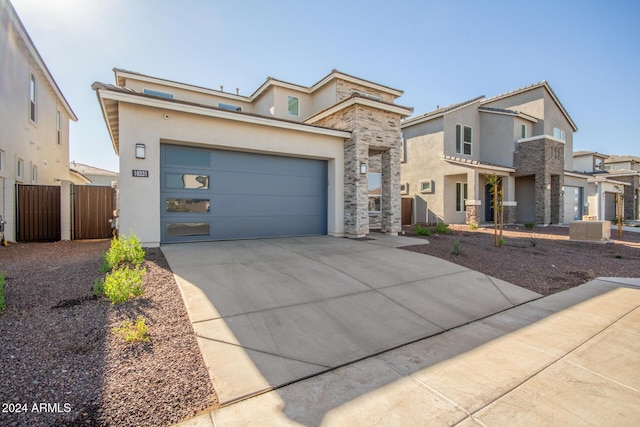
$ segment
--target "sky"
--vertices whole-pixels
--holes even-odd
[[[628,134],[634,123],[638,124],[640,91],[640,2],[636,0],[515,0],[379,1],[325,0],[317,2],[276,0],[10,0],[79,121],[70,124],[70,160],[118,171],[118,162],[94,91],[90,87],[93,82],[115,83],[114,67],[190,84],[233,92],[248,96],[270,77],[310,87],[334,69],[404,91],[396,103],[413,108],[416,115],[482,95],[490,97],[546,79],[580,130],[574,135],[574,149],[640,156],[640,139],[637,133]]]

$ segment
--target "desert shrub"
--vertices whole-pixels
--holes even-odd
[[[417,235],[426,236],[430,236],[431,234],[430,230],[428,228],[420,226],[421,225],[417,224],[414,229],[414,234]]]
[[[529,239],[529,241],[532,247],[536,247],[538,242],[538,239],[533,237]]]
[[[128,320],[124,321],[121,327],[115,327],[111,330],[115,333],[120,334],[124,338],[125,342],[130,343],[135,342],[144,341],[148,342],[150,339],[148,333],[148,327],[146,324],[146,319],[139,315],[135,322]]]
[[[145,253],[141,246],[140,241],[133,232],[129,236],[121,235],[117,238],[112,239],[109,250],[104,254],[101,269],[103,272],[107,272],[115,268],[124,264],[130,264],[134,266],[139,266],[144,260]]]
[[[2,312],[5,308],[5,286],[4,288],[5,280],[5,273],[4,271],[0,271],[0,312]]]
[[[449,234],[450,232],[449,226],[445,223],[437,223],[435,228],[435,232],[439,234]]]
[[[459,239],[456,239],[454,242],[453,254],[457,256],[459,256],[461,252],[460,243]]]
[[[503,237],[500,237],[499,240],[499,245],[500,247],[503,246],[503,245],[505,241]]]
[[[469,229],[473,231],[477,230],[479,227],[477,223],[471,222],[473,223],[469,223]]]
[[[94,284],[94,292],[101,286],[105,296],[109,298],[114,304],[127,301],[132,298],[144,294],[141,285],[143,276],[146,271],[145,267],[136,267],[132,268],[128,266],[122,266],[112,271],[106,275],[103,282],[99,285]]]
[[[535,228],[535,223],[533,222],[528,222],[524,224],[525,228],[528,230],[533,230],[534,226]]]

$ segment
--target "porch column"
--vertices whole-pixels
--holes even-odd
[[[61,240],[71,240],[71,219],[72,215],[71,200],[71,181],[65,180],[60,182],[60,202]]]
[[[472,169],[467,172],[467,200],[465,201],[466,219],[466,224],[479,224],[481,221],[481,213],[482,205],[480,191],[481,186],[480,185],[479,173],[476,169]]]
[[[517,210],[517,202],[515,196],[515,176],[511,175],[502,177],[503,187],[503,197],[504,215],[504,219],[505,223],[512,224],[516,222]]]
[[[381,229],[383,233],[398,234],[401,230],[401,207],[400,184],[400,147],[393,147],[383,152],[381,156],[382,187],[381,204],[382,215],[381,222]]]
[[[361,164],[365,162],[368,171],[368,146],[363,143],[358,143],[357,132],[353,131],[353,137],[345,142],[345,154],[344,195],[344,211],[345,233],[348,237],[358,238],[366,236],[369,231],[368,196],[368,180],[367,173],[362,174],[360,170]]]
[[[535,205],[536,223],[538,224],[549,225],[551,218],[551,174],[539,173],[535,175]]]

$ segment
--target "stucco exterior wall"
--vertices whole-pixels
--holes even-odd
[[[594,172],[594,163],[593,156],[578,156],[573,158],[573,171],[581,172],[590,173]]]
[[[488,107],[512,110],[524,113],[539,119],[538,123],[533,125],[532,135],[539,135],[544,134],[544,122],[545,114],[544,97],[546,90],[541,87],[536,89],[486,103],[484,105]]]
[[[312,114],[319,112],[333,105],[337,102],[337,97],[336,90],[337,84],[335,79],[313,92],[312,107]]]
[[[444,136],[444,154],[467,159],[480,160],[480,118],[477,110],[478,104],[473,103],[458,110],[445,115],[443,118]],[[472,140],[471,155],[466,155],[461,146],[461,153],[456,153],[456,124],[472,127]]]
[[[164,120],[164,111],[149,107],[120,103],[120,204],[120,232],[127,234],[133,230],[145,246],[157,246],[160,241],[160,144],[164,142],[202,147],[258,152],[262,153],[324,159],[328,160],[328,233],[334,235],[343,235],[344,197],[342,190],[344,183],[344,138],[304,133],[297,131],[243,123],[179,112],[167,112],[169,118]],[[146,159],[135,159],[135,143],[144,143],[146,147]],[[149,170],[149,178],[134,178],[131,173],[133,169]]]
[[[515,125],[513,116],[483,112],[480,112],[480,142],[479,159],[484,162],[506,166],[513,167],[513,153],[515,150],[515,142],[519,137],[514,137],[514,131]]]

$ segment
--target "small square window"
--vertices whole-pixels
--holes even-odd
[[[420,189],[421,193],[433,193],[433,180],[426,180],[420,182]]]
[[[409,193],[409,184],[407,183],[402,183],[400,186],[400,191],[402,195],[408,195]]]
[[[294,116],[299,116],[299,98],[291,96],[289,96],[288,99],[288,114]]]

